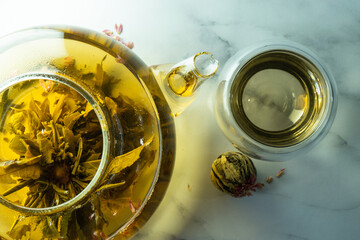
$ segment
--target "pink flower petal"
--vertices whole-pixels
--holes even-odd
[[[134,205],[130,199],[129,203],[130,205],[130,209],[132,213],[135,213],[136,211],[136,209]]]
[[[272,176],[268,176],[266,180],[266,182],[270,184],[273,180],[273,177]]]
[[[279,171],[276,175],[277,178],[281,177],[284,173],[285,172],[285,168],[281,169]]]
[[[123,25],[121,24],[117,25],[116,23],[115,25],[115,29],[117,33],[117,34],[121,34],[123,30]]]
[[[128,48],[132,49],[134,47],[134,43],[132,42],[127,42],[129,43],[125,44]]]
[[[123,64],[125,62],[123,58],[121,56],[117,55],[117,57],[115,59],[116,62],[119,63]]]
[[[106,29],[102,31],[104,32],[102,33],[104,33],[109,36],[113,35],[113,32],[111,30]]]

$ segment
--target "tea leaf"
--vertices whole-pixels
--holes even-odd
[[[58,222],[58,232],[59,232],[61,236],[66,236],[68,232],[69,226],[69,225],[74,224],[75,221],[71,221],[72,219],[72,211],[67,211],[59,217]],[[71,239],[76,239],[74,238],[68,238]]]
[[[52,141],[54,148],[54,149],[58,150],[59,148],[59,144],[61,144],[59,131],[58,130],[58,125],[52,120],[51,119],[49,126],[52,132]]]
[[[105,97],[105,101],[106,107],[110,110],[111,114],[112,115],[113,115],[117,114],[117,110],[118,106],[116,102],[112,99],[108,97]]]
[[[92,111],[93,111],[93,108],[90,103],[87,102],[85,108],[85,109],[82,113],[83,117],[87,117],[88,114]]]
[[[70,197],[71,198],[73,198],[77,195],[73,184],[72,182],[69,182],[68,186]]]
[[[91,181],[94,175],[95,175],[101,160],[94,160],[88,161],[88,160],[81,163],[80,164],[79,169],[78,171],[82,173],[80,174],[85,176],[81,178],[81,180],[87,182],[87,181]]]
[[[80,136],[79,143],[78,152],[76,158],[75,157],[75,162],[74,166],[72,170],[72,175],[75,175],[79,164],[80,162],[81,157],[83,149],[83,141],[81,137]]]
[[[1,184],[14,184],[18,182],[13,178],[12,178],[10,174],[2,174],[4,175],[0,175],[0,180]]]
[[[29,127],[27,127],[31,130],[33,130],[33,134],[36,134],[36,130],[40,127],[40,120],[38,116],[34,111],[30,110],[28,111]]]
[[[114,216],[120,212],[120,210],[118,209],[127,208],[129,204],[129,200],[131,200],[130,196],[133,196],[133,186],[135,185],[131,185],[122,191],[117,191],[115,197],[114,192],[109,191],[107,192],[102,192],[100,196],[101,205],[105,211],[109,212],[110,214]]]
[[[79,136],[77,137],[75,137],[74,133],[67,127],[63,127],[63,132],[64,140],[66,144],[66,145],[65,149],[69,149],[70,152],[74,154],[75,154],[75,143],[78,142]]]
[[[41,111],[41,116],[38,115],[41,121],[48,121],[46,122],[50,121],[51,116],[50,111],[50,105],[49,100],[47,97],[42,103],[40,107]]]
[[[40,116],[42,112],[39,107],[36,103],[34,99],[32,98],[34,97],[32,97],[29,102],[28,109],[29,109],[33,111],[40,117]]]
[[[125,184],[125,181],[122,181],[122,182],[111,184],[107,184],[102,186],[95,191],[97,192],[101,191],[103,190],[116,188]]]
[[[33,180],[31,179],[26,181],[25,181],[5,191],[2,195],[5,196],[9,195],[27,186],[32,183],[33,183]]]
[[[92,168],[97,169],[99,165],[101,160],[99,159],[95,159],[97,160],[88,160],[81,163],[81,166],[85,168]]]
[[[69,193],[69,191],[67,190],[62,189],[56,185],[52,183],[51,184],[52,188],[61,196],[62,195],[68,195]]]
[[[67,93],[69,94],[64,100],[63,113],[65,117],[65,115],[69,115],[75,112],[79,112],[78,109],[81,108],[81,103],[83,99],[84,98],[77,93],[78,92],[72,91]]]
[[[61,95],[61,96],[55,106],[53,113],[53,123],[57,123],[58,120],[62,112],[65,98],[66,97],[65,95]]]
[[[66,127],[70,129],[72,129],[74,125],[82,115],[78,112],[73,112],[73,113],[66,115],[63,120]]]
[[[130,166],[139,159],[139,157],[143,149],[151,143],[153,139],[153,135],[149,140],[139,147],[129,152],[122,155],[116,157],[110,162],[107,170],[106,173],[107,176],[121,172],[124,169]]]
[[[72,178],[72,181],[77,184],[77,185],[83,189],[87,187],[86,186],[89,184],[87,183],[85,183],[80,180],[76,179],[77,178]]]
[[[48,216],[45,216],[41,218],[42,229],[43,237],[43,238],[47,238],[51,239],[55,238],[59,238],[61,237],[55,225],[55,224],[52,219]]]
[[[53,189],[49,188],[49,187],[48,183],[47,185],[44,185],[43,191],[46,191],[42,200],[42,206],[46,208],[46,207],[50,207],[53,206],[53,202],[55,197],[55,191]]]
[[[9,147],[12,151],[20,155],[24,155],[27,151],[27,145],[22,138],[18,135],[16,135],[10,142]]]
[[[43,161],[47,164],[50,164],[55,161],[52,158],[52,153],[54,153],[54,151],[52,143],[48,138],[41,138],[41,134],[39,135],[38,133],[38,140],[39,144],[40,152],[41,153],[43,157]]]
[[[41,167],[38,165],[29,165],[31,166],[24,167],[16,171],[11,172],[11,176],[14,178],[23,179],[31,179],[35,180],[40,178],[41,174]]]
[[[59,195],[55,192],[54,195],[53,206],[56,206],[60,204],[61,202]]]
[[[14,160],[9,160],[0,162],[0,175],[9,174],[9,173],[14,174],[16,174],[14,172],[22,170],[25,166],[22,165],[31,165],[37,163],[41,160],[41,155],[40,155],[32,158],[25,158]]]
[[[15,134],[16,133],[19,131],[23,133],[25,130],[24,124],[25,118],[23,112],[19,112],[14,114],[11,116],[11,126],[14,130]]]
[[[102,211],[101,210],[101,202],[99,198],[95,195],[94,194],[90,201],[92,210],[95,214],[94,213],[94,218],[96,226],[96,232],[98,231],[102,232],[103,226],[108,224],[108,221],[106,220],[104,215]],[[107,237],[106,237],[102,239],[107,239]]]
[[[38,156],[40,153],[39,145],[34,138],[34,142],[33,140],[25,139],[23,139],[23,140],[26,144],[27,151],[26,152],[24,155],[26,158],[30,158],[36,156]]]
[[[35,156],[30,158],[21,158],[17,160],[16,161],[15,163],[20,166],[23,165],[32,165],[37,163],[41,161],[42,160],[42,156],[41,155],[37,155],[39,156]]]
[[[23,239],[21,238],[26,237],[27,232],[31,232],[31,228],[30,224],[17,224],[16,226],[11,229],[11,230],[7,232],[7,235],[14,239]]]
[[[40,192],[35,199],[31,204],[30,207],[33,208],[39,207],[39,205],[44,196],[45,192]]]
[[[101,61],[101,63],[99,64],[97,64],[96,71],[96,79],[95,86],[98,87],[103,87],[106,83],[107,85],[107,78],[105,78],[105,72],[103,70],[103,63],[107,57],[107,55],[105,55]]]
[[[104,72],[102,66],[102,64],[97,64],[96,71],[96,81],[95,83],[96,87],[101,87],[103,84],[104,76]]]
[[[92,153],[86,160],[86,162],[91,162],[96,160],[97,161],[101,161],[99,159],[101,155],[101,153]]]

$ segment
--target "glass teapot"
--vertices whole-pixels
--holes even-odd
[[[173,119],[191,103],[200,84],[217,71],[218,63],[209,52],[200,53],[179,63],[149,67],[128,48],[105,34],[79,28],[58,26],[33,28],[14,33],[0,39],[0,111],[1,115],[0,176],[0,237],[7,239],[104,239],[109,238],[128,239],[147,221],[163,198],[172,173],[175,154],[175,135]]]

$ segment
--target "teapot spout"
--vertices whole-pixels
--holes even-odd
[[[172,111],[174,117],[178,116],[181,113],[193,102],[200,86],[203,82],[215,74],[218,68],[218,62],[210,52],[201,52],[176,64],[168,64],[152,66],[150,68],[162,91]]]

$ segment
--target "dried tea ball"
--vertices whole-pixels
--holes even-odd
[[[251,196],[252,195],[251,191],[256,191],[256,188],[260,188],[264,185],[261,183],[256,183],[256,179],[257,173],[255,166],[250,158],[238,152],[228,152],[222,154],[213,162],[212,166],[211,175],[211,179],[214,185],[221,191],[229,194],[235,197]]]

